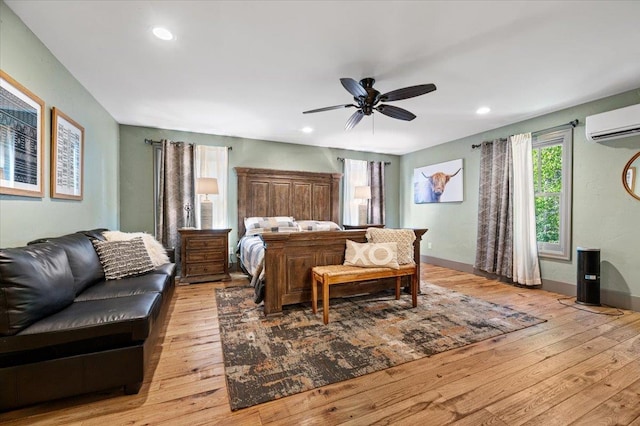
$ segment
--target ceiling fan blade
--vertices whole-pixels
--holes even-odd
[[[355,97],[366,97],[368,94],[364,87],[359,84],[358,82],[351,78],[341,78],[340,80],[344,88]]]
[[[406,121],[410,121],[416,118],[416,115],[404,109],[390,105],[380,105],[374,108],[381,113],[390,117]]]
[[[357,107],[356,105],[352,104],[345,104],[343,105],[338,105],[327,107],[316,109],[305,111],[304,110],[303,114],[314,113],[332,110],[353,107]]]
[[[433,84],[426,84],[422,85],[418,85],[395,90],[384,94],[380,96],[380,101],[395,101],[414,97],[429,93],[436,90],[436,86]]]
[[[358,110],[351,115],[345,126],[345,130],[350,130],[354,127],[360,122],[364,115],[365,114],[361,111],[363,110]]]

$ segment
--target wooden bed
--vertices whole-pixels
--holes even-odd
[[[238,180],[238,238],[245,234],[244,218],[258,216],[292,216],[297,220],[327,220],[340,223],[339,201],[341,173],[323,173],[235,167]],[[265,245],[265,287],[264,310],[266,315],[280,313],[284,305],[311,301],[311,267],[343,263],[346,239],[366,243],[365,230],[349,230],[345,231],[322,231],[291,233],[266,233],[261,235]],[[337,286],[331,296],[342,296],[373,292],[395,287],[395,279],[363,282],[346,286]],[[414,259],[418,267],[418,278],[420,259],[420,240],[427,229],[415,229],[416,239],[414,246]]]

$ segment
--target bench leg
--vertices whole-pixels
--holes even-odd
[[[395,299],[398,300],[400,299],[401,285],[401,276],[397,276],[396,278],[395,291]]]
[[[411,280],[411,287],[412,303],[413,307],[417,307],[417,301],[418,283],[417,274],[413,273]]]
[[[315,274],[312,273],[312,310],[313,314],[317,314],[317,298],[318,300],[317,293],[317,282]]]
[[[329,312],[329,285],[327,280],[325,279],[324,278],[322,283],[323,289],[323,321],[325,325],[328,324]]]

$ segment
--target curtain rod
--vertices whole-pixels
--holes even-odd
[[[144,140],[145,144],[152,145],[158,145],[162,144],[162,141],[155,141],[151,139],[147,139],[145,138]],[[231,150],[233,149],[232,146],[225,147],[229,150]]]
[[[540,130],[533,132],[532,131],[532,135],[537,134],[549,132],[549,131],[567,127],[570,126],[574,129],[579,123],[579,119],[575,119],[567,123]],[[474,149],[478,148],[482,146],[482,144],[472,144],[470,148]]]
[[[345,158],[341,157],[337,157],[337,161],[338,160],[342,162],[346,161],[345,160]],[[385,161],[384,163],[385,165],[389,165],[392,163],[388,161]],[[368,162],[372,162],[374,161],[370,161]]]

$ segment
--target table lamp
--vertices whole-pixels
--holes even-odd
[[[370,186],[355,186],[354,195],[354,199],[367,200],[371,199],[371,190]],[[363,203],[361,202],[358,207],[358,219],[359,225],[363,225],[367,224],[367,203],[366,201]]]
[[[208,199],[208,194],[218,194],[218,184],[216,178],[198,178],[196,181],[196,194],[205,194],[205,198],[200,203],[200,229],[211,229],[213,226],[213,212],[212,201]]]

